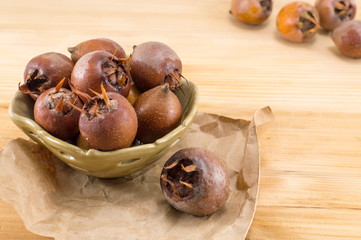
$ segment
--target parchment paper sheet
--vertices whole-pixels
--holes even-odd
[[[100,179],[77,172],[57,159],[49,152],[31,141],[20,139],[16,139],[7,144],[0,152],[0,198],[12,205],[23,220],[27,229],[36,234],[53,237],[57,240],[164,240],[201,240],[205,239],[240,240],[245,238],[254,216],[259,186],[259,151],[257,133],[260,134],[259,127],[273,118],[270,108],[266,107],[256,112],[252,121],[240,120],[204,113],[198,113],[194,122],[179,143],[177,144],[150,168],[141,174],[125,178],[111,179]],[[164,162],[176,151],[187,147],[202,147],[214,152],[225,161],[231,180],[231,195],[223,208],[211,216],[205,217],[195,217],[176,210],[166,202],[160,189],[159,178]]]

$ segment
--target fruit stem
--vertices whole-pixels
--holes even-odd
[[[170,89],[169,83],[165,83],[162,87],[162,90],[165,92],[163,93],[168,93],[168,92]]]
[[[70,54],[71,52],[71,54],[75,52],[77,49],[76,47],[68,47],[68,49],[67,49]]]

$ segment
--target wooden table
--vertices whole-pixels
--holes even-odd
[[[256,110],[265,106],[271,106],[276,120],[260,138],[262,159],[261,164],[261,185],[257,211],[247,239],[283,239],[315,239],[330,240],[361,239],[361,60],[350,59],[339,54],[328,34],[324,32],[319,32],[314,40],[303,44],[294,44],[281,39],[275,28],[275,19],[279,9],[289,1],[285,0],[275,1],[272,15],[264,25],[253,27],[239,23],[229,14],[230,0],[167,0],[89,1],[0,0],[0,148],[16,137],[26,137],[11,121],[7,114],[9,102],[22,78],[25,65],[32,57],[45,52],[53,51],[67,54],[67,48],[87,39],[102,37],[110,38],[118,42],[130,53],[133,45],[152,40],[164,42],[173,48],[183,60],[183,75],[198,85],[200,92],[199,111],[210,112],[237,118],[251,119]],[[10,205],[0,201],[0,239],[38,240],[47,238],[28,232],[17,214]],[[355,18],[361,19],[361,10]],[[361,0],[356,1],[361,8]]]

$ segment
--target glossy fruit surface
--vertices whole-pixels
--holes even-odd
[[[230,193],[229,185],[230,181],[223,162],[213,153],[201,148],[187,148],[178,151],[165,163],[160,176],[160,183],[163,194],[169,203],[178,210],[198,216],[204,216],[212,214],[220,209],[224,205],[228,198]]]
[[[303,2],[292,2],[283,7],[278,14],[276,23],[278,31],[284,38],[292,42],[303,42],[312,39],[319,29],[319,17],[317,12],[315,8],[311,5],[307,3]]]
[[[88,53],[94,51],[98,50],[102,50],[108,52],[112,54],[117,58],[125,58],[126,54],[124,50],[119,44],[114,41],[110,39],[104,38],[96,38],[98,39],[93,39],[82,42],[78,44],[74,47],[69,47],[68,50],[71,54],[71,58],[75,64],[82,56],[83,56]]]
[[[356,4],[354,0],[316,0],[315,6],[317,10],[320,17],[320,24],[323,29],[329,31],[333,30],[344,22],[354,19],[356,14]]]
[[[26,66],[24,73],[24,83],[18,87],[22,92],[27,93],[35,100],[41,93],[47,89],[54,87],[65,77],[65,81],[63,87],[67,88],[69,87],[67,82],[70,78],[74,65],[72,61],[66,56],[60,53],[49,52],[37,56],[31,59]]]
[[[353,58],[361,58],[361,21],[359,20],[353,20],[346,22],[341,25],[334,30],[331,35],[334,42],[339,51],[346,56]]]
[[[236,18],[242,22],[253,25],[259,24],[264,22],[270,15],[272,11],[272,4],[273,6],[272,0],[232,0],[230,13],[236,17]]]
[[[159,85],[163,85],[165,83],[169,83],[171,89],[177,88],[180,84],[180,80],[182,71],[182,65],[181,61],[173,49],[163,43],[157,42],[146,42],[139,45],[135,46],[131,58],[130,63],[131,73],[132,79],[139,90],[143,92],[155,87]]]
[[[85,93],[91,96],[95,96],[91,90],[98,92],[101,92],[100,86],[103,84],[106,91],[109,92],[115,92],[127,97],[130,91],[131,79],[128,64],[127,65],[128,59],[117,59],[111,54],[101,50],[88,53],[78,60],[74,67],[71,77],[71,81],[70,81],[72,89]]]

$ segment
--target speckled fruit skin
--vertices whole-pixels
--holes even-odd
[[[43,92],[38,98],[35,103],[34,108],[34,120],[43,128],[52,135],[63,140],[70,140],[75,138],[79,134],[78,121],[79,123],[80,112],[73,108],[65,115],[60,112],[50,108],[50,96],[56,91],[55,88],[50,88]],[[69,90],[64,88],[60,88],[59,92],[64,92],[65,95],[73,96],[70,101],[75,104],[78,108],[82,108],[83,105],[78,97],[73,93]]]
[[[69,88],[68,84],[74,65],[70,58],[60,53],[53,52],[49,52],[37,56],[31,59],[26,66],[24,73],[24,81],[37,70],[38,71],[37,75],[48,80],[39,90],[39,93],[29,94],[35,101],[41,92],[47,89],[54,87],[64,78],[66,79],[63,85],[64,88]]]
[[[356,14],[356,2],[353,0],[317,0],[315,4],[315,6],[319,14],[320,18],[320,24],[323,29],[327,31],[331,31],[342,24],[344,22],[354,19],[354,18]],[[347,4],[347,16],[344,20],[340,19],[340,18],[337,14],[334,6],[335,2],[341,2],[341,1],[346,4]]]
[[[110,39],[104,38],[97,38],[95,39],[91,39],[80,43],[73,47],[68,48],[68,50],[71,54],[71,58],[75,64],[82,56],[83,56],[88,53],[94,51],[98,50],[102,50],[112,54],[115,54],[115,57],[120,58],[125,58],[126,54],[123,48],[116,42]]]
[[[152,42],[146,42],[136,46],[132,54],[130,62],[131,74],[133,80],[138,89],[143,92],[162,84],[168,82],[171,86],[177,83],[169,74],[173,74],[179,79],[181,78],[182,68],[182,62],[174,51],[170,47],[163,43],[151,41]]]
[[[158,86],[143,93],[139,96],[133,105],[137,115],[138,121],[137,139],[143,143],[151,143],[164,136],[180,125],[182,117],[182,107],[180,102],[176,95],[169,89],[169,84]]]
[[[284,6],[280,11],[277,16],[276,23],[277,29],[281,36],[288,40],[292,42],[302,42],[307,41],[313,38],[317,31],[312,34],[308,35],[304,35],[301,30],[297,26],[297,24],[301,15],[303,11],[310,11],[315,17],[318,23],[319,21],[319,17],[316,9],[311,5],[305,2],[295,1],[297,2],[292,2]]]
[[[334,30],[331,35],[334,42],[339,51],[346,56],[353,58],[361,58],[361,21],[359,20],[353,20],[346,22],[341,25]]]
[[[230,11],[232,15],[233,15],[240,21],[247,24],[254,25],[260,24],[267,20],[271,13],[272,7],[272,1],[270,1],[271,5],[269,10],[265,10],[261,5],[259,0],[232,0],[231,5],[231,9]]]
[[[175,199],[167,187],[166,182],[161,179],[160,183],[163,194],[165,198],[172,206],[181,211],[198,216],[206,216],[214,213],[224,206],[230,194],[230,181],[223,162],[216,155],[211,152],[201,148],[187,148],[178,151],[165,163],[161,174],[167,174],[167,166],[171,165],[176,161],[183,159],[191,159],[199,172],[199,178],[198,182],[194,184],[194,192],[183,198]]]
[[[127,78],[126,84],[119,88],[112,85],[109,81],[107,76],[102,69],[102,65],[109,61],[109,59],[113,59],[113,55],[109,53],[104,51],[98,50],[86,54],[81,58],[77,62],[74,67],[73,71],[71,75],[71,89],[79,91],[85,93],[91,96],[94,96],[94,93],[89,89],[91,89],[99,93],[101,92],[100,86],[103,82],[104,87],[107,92],[115,92],[127,97],[129,93],[131,84],[131,78],[128,67],[124,65],[124,73]]]
[[[136,114],[131,104],[122,95],[112,92],[108,92],[107,95],[115,108],[108,113],[95,117],[90,120],[83,112],[81,115],[79,121],[79,127],[80,133],[89,148],[105,151],[107,151],[130,147],[135,137],[138,123]],[[87,107],[85,104],[83,110]]]

